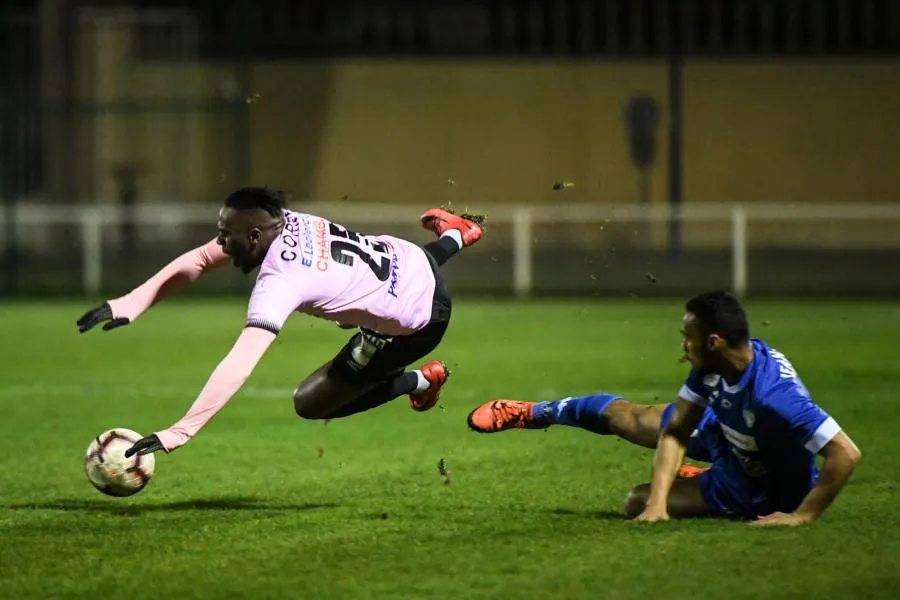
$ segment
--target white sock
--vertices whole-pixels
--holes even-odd
[[[454,240],[458,245],[461,250],[463,247],[462,235],[460,231],[456,229],[452,229],[447,231],[446,231],[440,236],[441,238],[448,237]]]
[[[414,371],[417,377],[417,384],[416,388],[412,392],[412,394],[417,395],[421,394],[428,390],[431,384],[429,382],[425,377],[420,369]]]

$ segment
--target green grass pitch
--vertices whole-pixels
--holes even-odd
[[[900,519],[898,513],[900,374],[895,353],[900,321],[897,303],[748,302],[754,333],[790,356],[817,401],[832,413],[862,448],[864,458],[853,480],[821,522],[798,529],[756,529],[739,522],[701,521],[639,525],[619,515],[628,488],[649,478],[651,453],[616,439],[567,428],[479,435],[466,431],[465,416],[477,403],[500,396],[542,400],[598,391],[618,392],[640,403],[672,400],[687,370],[678,364],[682,300],[511,302],[458,300],[451,329],[437,353],[454,370],[439,407],[423,415],[409,410],[405,397],[369,413],[326,424],[294,417],[290,395],[296,382],[333,355],[349,334],[326,322],[296,314],[243,390],[187,447],[158,457],[156,476],[146,490],[126,500],[105,497],[89,486],[82,470],[83,451],[96,433],[119,425],[147,433],[178,420],[242,328],[246,303],[238,298],[222,302],[186,301],[161,304],[128,328],[79,336],[73,323],[89,303],[0,305],[0,598],[128,598],[132,600],[164,598],[724,598],[897,598],[900,581]],[[443,457],[451,474],[447,484],[436,467]]]

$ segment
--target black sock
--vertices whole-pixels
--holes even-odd
[[[418,378],[415,372],[411,371],[403,373],[392,380],[381,383],[367,392],[327,416],[327,418],[340,418],[367,411],[386,403],[402,395],[409,394],[418,386]]]
[[[453,239],[449,237],[441,237],[437,240],[429,243],[423,246],[424,250],[432,255],[439,267],[443,264],[461,249],[458,243]]]

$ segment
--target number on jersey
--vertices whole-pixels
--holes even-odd
[[[369,236],[359,234],[336,224],[329,223],[329,232],[332,238],[330,246],[331,257],[335,262],[353,267],[357,258],[363,261],[368,266],[379,281],[386,281],[390,276],[391,259],[389,246],[383,242],[375,240]]]

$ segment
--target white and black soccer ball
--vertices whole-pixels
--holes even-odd
[[[115,428],[99,434],[87,448],[84,463],[85,471],[89,481],[96,489],[110,496],[122,497],[132,495],[143,489],[150,482],[155,470],[155,457],[153,453],[142,455],[136,454],[127,459],[124,455],[125,451],[144,436],[134,431],[123,428]]]

